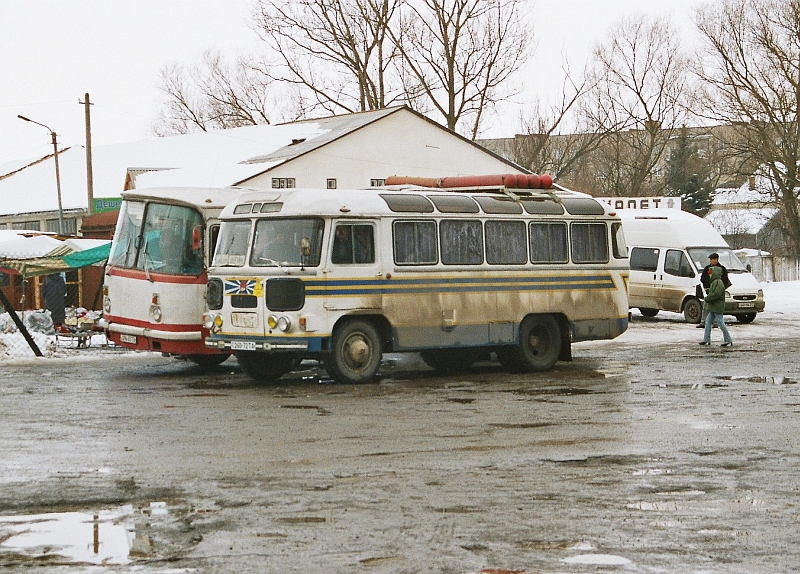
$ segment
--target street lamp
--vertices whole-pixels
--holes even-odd
[[[54,149],[54,156],[57,190],[59,219],[59,234],[64,236],[64,229],[63,214],[61,190],[59,166],[58,161],[57,136],[56,132],[49,127],[43,124],[30,119],[22,115],[18,115],[19,119],[39,125],[46,128],[50,132]]]

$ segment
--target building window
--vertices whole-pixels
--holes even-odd
[[[0,230],[6,230],[8,229],[7,225],[9,225],[6,223],[0,223]]]
[[[385,184],[385,179],[371,179],[370,182],[370,186],[373,187],[377,187],[384,186]]]
[[[272,178],[272,188],[277,189],[291,188],[295,188],[295,178]]]
[[[77,218],[63,218],[63,233],[67,235],[77,235]],[[59,233],[59,220],[57,219],[50,219],[46,220],[46,231],[49,232]]]
[[[337,180],[334,178],[328,178],[327,181],[327,189],[336,189],[337,187]]]
[[[37,220],[33,221],[13,222],[12,225],[12,229],[19,230],[33,230],[40,231],[40,221]]]
[[[9,287],[10,285],[10,277],[8,274],[0,272],[0,287]]]

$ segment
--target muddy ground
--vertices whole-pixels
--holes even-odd
[[[574,345],[574,361],[545,374],[510,375],[493,363],[482,363],[465,375],[442,377],[423,366],[415,355],[387,357],[377,382],[359,386],[334,385],[312,362],[273,385],[255,386],[231,360],[211,371],[149,353],[16,362],[0,368],[0,567],[28,572],[455,572],[648,572],[768,573],[797,571],[800,560],[798,543],[800,368],[800,330],[791,322],[774,321],[732,326],[734,348],[706,347],[697,345],[701,332],[673,317],[651,319],[635,317],[627,334],[616,341]]]

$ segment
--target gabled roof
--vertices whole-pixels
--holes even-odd
[[[133,179],[132,187],[223,187],[240,184],[275,167],[318,149],[393,114],[403,113],[411,114],[469,144],[509,166],[512,171],[527,171],[517,165],[457,134],[405,106],[399,106],[380,110],[274,125],[261,125],[142,140],[93,148],[94,198],[119,197],[129,177]],[[53,160],[51,156],[0,165],[0,215],[55,211],[58,207]],[[59,153],[63,211],[87,208],[86,163],[84,147],[74,146]]]

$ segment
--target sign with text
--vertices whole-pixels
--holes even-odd
[[[658,208],[681,209],[681,197],[595,197],[595,199],[608,205],[613,209],[617,210],[622,209],[653,209]]]
[[[94,213],[117,210],[120,208],[122,199],[118,197],[116,198],[94,198]]]

